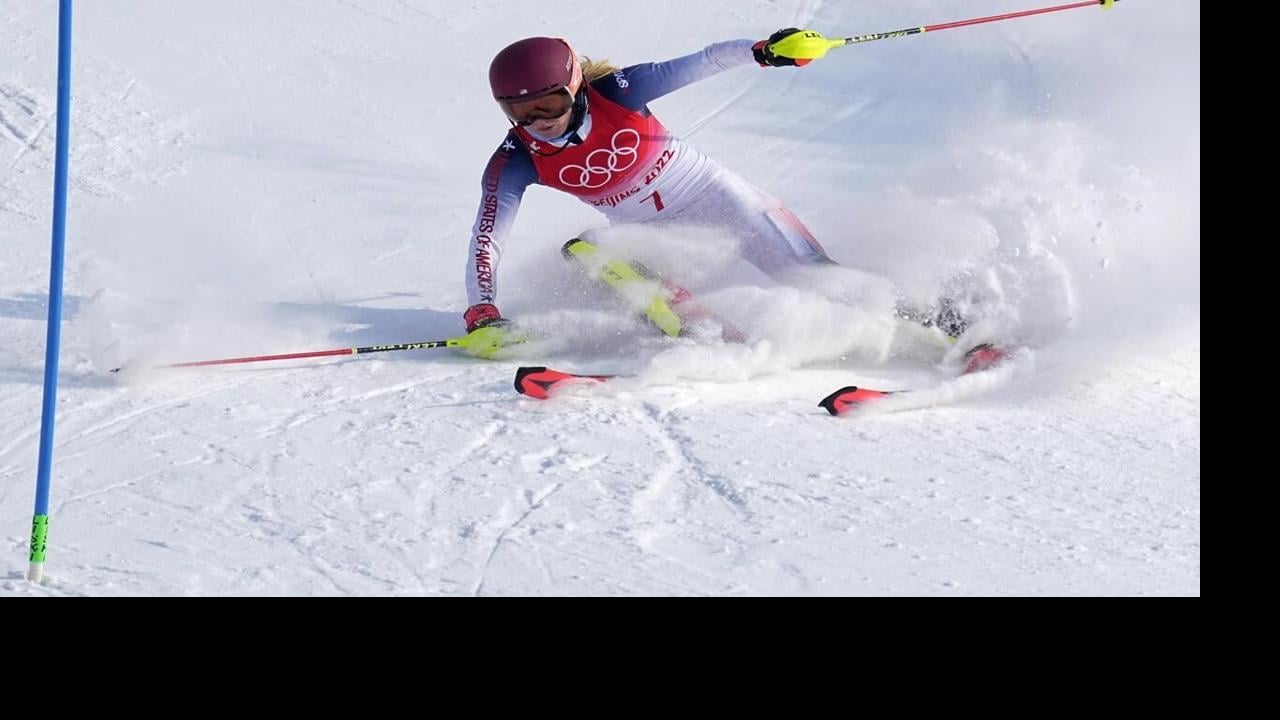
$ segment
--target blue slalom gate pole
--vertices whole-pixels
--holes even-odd
[[[59,16],[54,197],[49,302],[41,427],[37,484],[30,548],[28,580],[37,583],[42,581],[47,544],[49,502],[51,483],[61,327],[62,319],[70,121],[70,110],[72,0],[59,0]]]

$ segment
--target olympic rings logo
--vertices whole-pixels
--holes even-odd
[[[568,187],[594,189],[605,186],[612,178],[614,173],[627,170],[636,163],[641,142],[639,132],[633,129],[625,128],[616,132],[611,139],[612,148],[595,150],[587,155],[585,166],[575,165],[568,165],[561,169],[559,175],[560,182]]]

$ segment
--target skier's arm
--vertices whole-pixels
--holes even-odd
[[[766,41],[738,40],[715,43],[698,52],[668,61],[630,66],[593,82],[592,86],[611,100],[637,112],[645,110],[647,103],[680,88],[737,66],[755,63],[763,67],[802,66],[811,62],[806,59],[799,60],[774,54],[770,48],[772,44],[792,35],[807,32],[796,28],[786,28],[773,33]]]
[[[488,310],[475,310],[479,305],[492,306],[492,315],[496,318],[497,272],[503,245],[512,225],[526,188],[537,181],[536,171],[524,145],[509,136],[492,155],[482,178],[480,204],[472,230],[466,269],[466,284],[469,308],[467,315],[468,330],[472,329],[473,316],[487,316]]]
[[[671,60],[630,66],[612,75],[595,80],[591,85],[611,100],[638,112],[649,102],[690,84],[735,67],[755,63],[752,48],[755,41],[745,39],[715,43],[698,52]]]

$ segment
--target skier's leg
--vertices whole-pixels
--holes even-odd
[[[698,334],[709,329],[718,330],[720,337],[727,342],[743,342],[748,338],[740,331],[716,318],[697,301],[688,290],[660,276],[638,261],[620,259],[604,249],[595,241],[596,233],[587,231],[565,243],[561,250],[563,256],[584,270],[588,276],[601,282],[610,288],[628,305],[640,313],[651,323],[671,337]]]
[[[950,303],[942,301],[935,307],[918,309],[905,302],[891,281],[878,275],[837,263],[796,215],[774,197],[736,176],[728,175],[717,191],[718,205],[710,210],[739,236],[742,257],[779,282],[814,292],[829,300],[863,310],[868,318],[884,318],[884,328],[868,328],[868,342],[880,349],[882,355],[905,355],[932,362],[941,360],[954,346],[955,339],[964,329],[964,320]]]

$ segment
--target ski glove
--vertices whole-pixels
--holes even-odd
[[[500,351],[507,346],[528,341],[528,336],[517,332],[513,323],[509,320],[502,318],[498,309],[493,304],[477,304],[468,309],[464,315],[468,331],[463,349],[472,356],[484,359],[491,359]]]
[[[804,66],[811,62],[811,59],[797,59],[775,54],[771,49],[772,45],[790,36],[807,31],[796,28],[785,28],[774,33],[766,40],[762,40],[753,45],[752,50],[756,61],[761,67]]]
[[[480,303],[472,306],[465,311],[464,316],[465,327],[469,333],[494,321],[502,319],[499,310],[495,305],[486,303]]]

